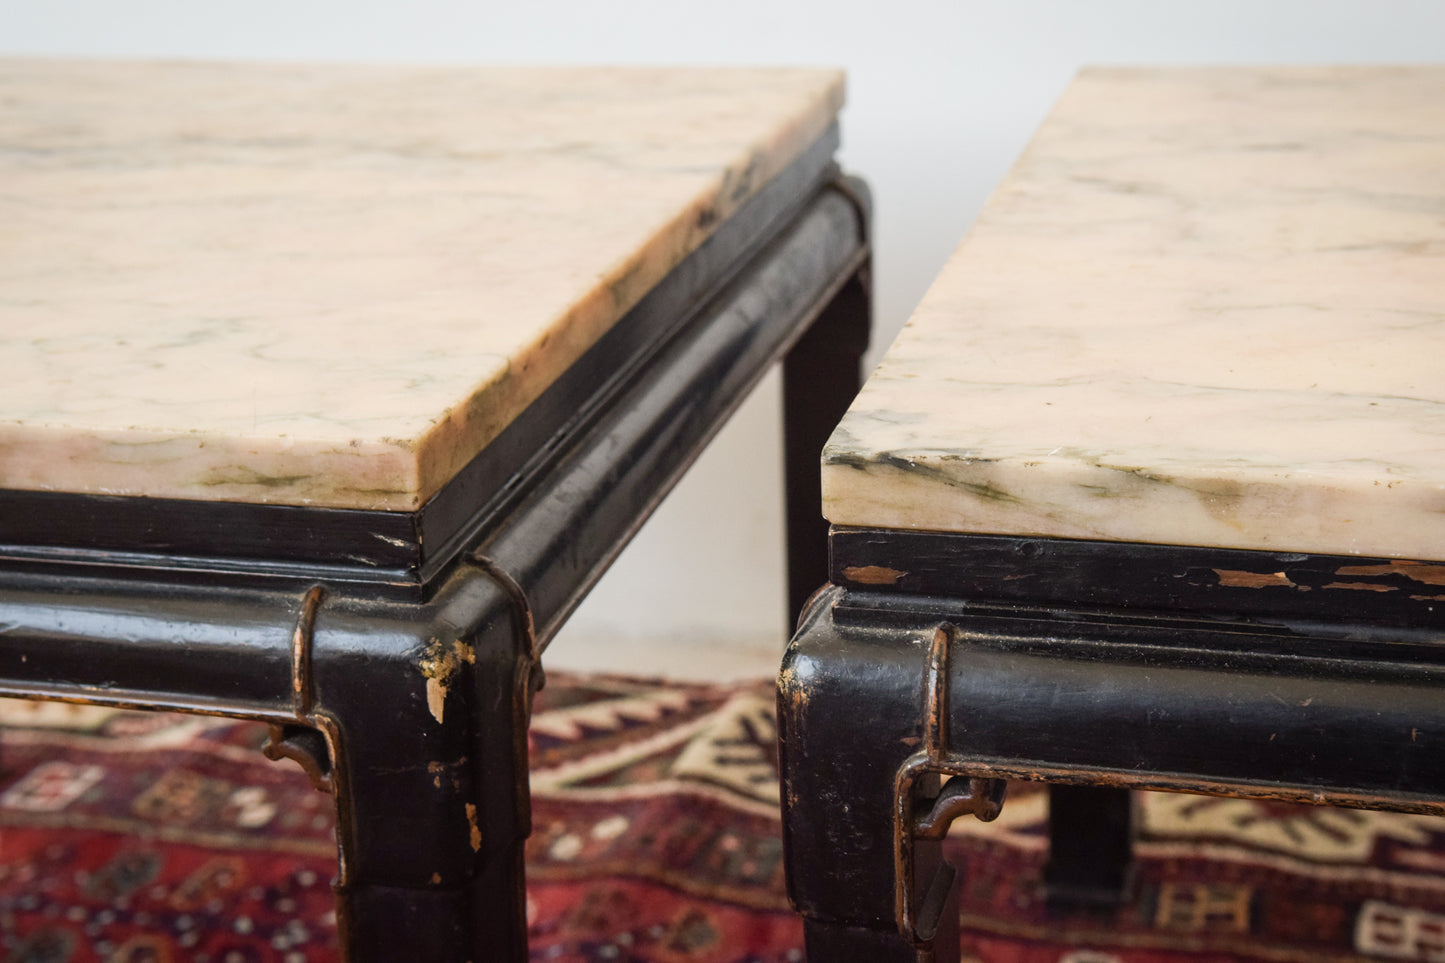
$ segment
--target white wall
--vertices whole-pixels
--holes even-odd
[[[0,53],[331,60],[841,65],[850,71],[850,105],[844,116],[844,163],[869,177],[876,200],[877,351],[881,352],[1074,70],[1086,63],[1428,62],[1445,60],[1445,2],[1438,0],[841,0],[830,4],[765,0],[506,0],[0,0]],[[709,673],[719,644],[761,651],[764,665],[783,639],[775,378],[743,411],[585,604],[549,655],[553,663],[606,664],[625,670]],[[663,644],[679,658],[667,663],[616,644],[623,637]]]

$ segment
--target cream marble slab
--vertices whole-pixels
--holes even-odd
[[[831,439],[822,466],[825,513],[835,524],[1445,560],[1445,67],[1422,68],[1088,70],[1078,77],[989,203]]]
[[[0,487],[400,510],[419,506],[714,228],[832,125],[844,96],[840,73],[819,70],[434,68],[55,62],[0,61]]]

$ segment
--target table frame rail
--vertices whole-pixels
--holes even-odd
[[[1308,613],[1280,578],[1268,582],[1277,592],[1242,596],[1238,571],[1279,571],[1269,553],[1201,555],[1184,550],[1196,583],[1180,587],[1155,565],[1131,608],[1123,586],[1109,583],[1092,595],[1050,584],[1048,558],[1069,558],[1085,549],[1038,540],[844,529],[833,534],[833,585],[814,598],[779,675],[779,720],[789,893],[806,920],[810,960],[832,960],[864,952],[879,960],[957,960],[955,869],[942,859],[940,840],[956,815],[992,817],[1002,802],[1002,779],[1022,779],[1112,791],[1111,805],[1133,789],[1166,790],[1445,815],[1445,648],[1439,608],[1422,604],[1418,563],[1295,556],[1288,571],[1368,570],[1394,587],[1404,570],[1416,587],[1396,593],[1397,611],[1351,607],[1352,592],[1317,593]],[[1134,546],[1095,546],[1098,565],[1115,566]],[[1198,602],[1193,610],[1164,611],[1158,587]]]

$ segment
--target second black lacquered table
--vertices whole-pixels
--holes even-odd
[[[1087,70],[1068,91],[987,207],[835,432],[823,455],[824,510],[833,523],[830,584],[806,613],[779,680],[789,893],[807,918],[810,960],[957,960],[958,884],[939,843],[955,816],[997,814],[1006,777],[1051,782],[1051,861],[1044,883],[1053,903],[1116,899],[1129,882],[1129,789],[1161,789],[1435,813],[1445,810],[1445,255],[1440,228],[1445,202],[1445,70],[1438,68]]]

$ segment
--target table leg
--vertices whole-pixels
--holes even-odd
[[[314,721],[329,747],[316,769],[336,795],[340,868],[336,891],[344,957],[350,961],[521,961],[527,959],[523,847],[529,829],[525,729],[530,697],[526,664],[510,619],[503,614],[470,633],[446,626],[445,621],[413,631],[332,631],[324,633],[329,645],[316,651]]]
[[[1050,858],[1044,872],[1045,889],[1049,905],[1062,909],[1085,907],[1111,908],[1120,902],[1125,892],[1132,860],[1132,794],[1126,789],[1055,784],[1049,787],[1050,839]]]
[[[855,633],[834,623],[827,615],[835,591],[816,598],[786,655],[779,683],[779,734],[787,881],[790,900],[804,918],[808,957],[814,963],[863,959],[883,963],[953,963],[959,958],[957,890],[953,869],[941,857],[942,832],[916,832],[916,815],[940,812],[941,784],[939,774],[913,768],[925,739],[922,695],[927,689],[926,665],[917,646],[901,633]]]
[[[805,920],[805,942],[808,960],[818,963],[867,961],[871,963],[941,963],[958,960],[960,943],[958,899],[958,887],[953,886],[942,909],[939,928],[930,947],[921,947],[900,939],[896,931],[882,932],[874,929],[827,923],[812,919]]]
[[[827,581],[828,555],[828,524],[820,513],[819,462],[821,450],[862,384],[861,362],[868,345],[871,322],[871,286],[866,263],[838,292],[786,356],[783,365],[784,444],[789,623],[791,629],[808,598]]]

